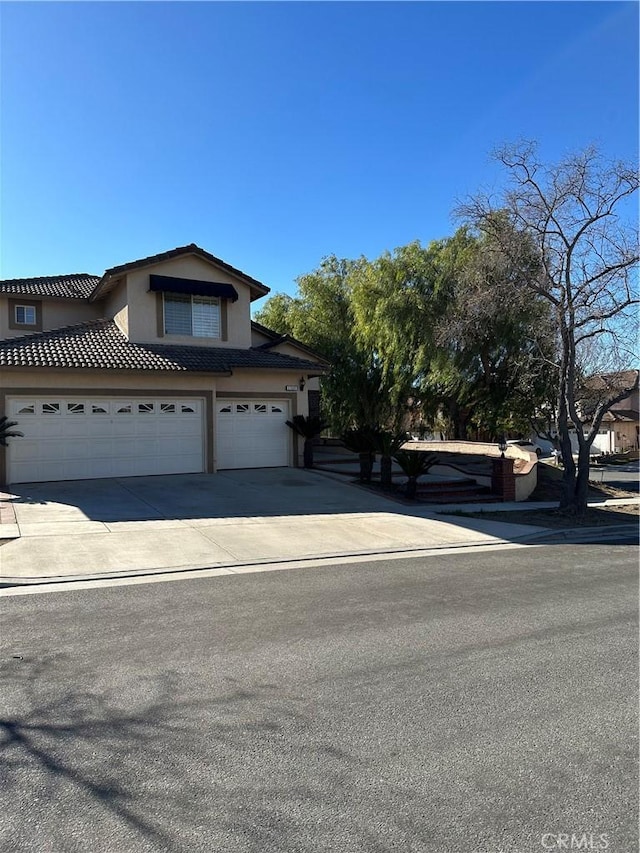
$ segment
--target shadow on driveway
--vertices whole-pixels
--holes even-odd
[[[31,522],[63,520],[87,520],[107,522],[122,522],[142,520],[247,518],[357,512],[398,511],[397,503],[311,472],[287,468],[224,471],[214,475],[193,474],[20,484],[13,486],[11,500],[19,520]]]
[[[496,520],[439,514],[429,505],[409,506],[342,481],[337,481],[317,472],[288,468],[226,471],[215,475],[198,474],[14,485],[12,500],[21,537],[6,541],[2,549],[2,576],[8,584],[52,578],[97,577],[202,568],[236,571],[247,566],[288,563],[304,560],[395,554],[410,555],[427,550],[524,542],[547,528]]]

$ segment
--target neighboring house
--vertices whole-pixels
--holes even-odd
[[[587,396],[581,407],[586,411],[591,410],[600,399],[609,399],[625,388],[632,389],[623,400],[613,404],[611,408],[603,417],[598,434],[594,440],[593,449],[602,453],[617,453],[640,448],[640,391],[638,386],[639,370],[629,370],[610,374],[601,374],[590,378],[587,382]]]
[[[297,466],[303,448],[284,421],[315,407],[320,377],[329,365],[303,344],[250,321],[250,304],[270,292],[267,286],[192,244],[108,269],[102,276],[80,274],[0,281],[0,411],[14,420],[25,437],[13,439],[0,455],[0,481],[6,483],[214,471],[232,468]]]

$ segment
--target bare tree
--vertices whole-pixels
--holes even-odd
[[[538,161],[536,144],[528,142],[502,147],[495,156],[508,170],[508,187],[497,201],[487,196],[474,196],[457,211],[499,242],[503,250],[515,259],[534,241],[541,258],[540,273],[528,279],[524,286],[550,303],[554,319],[555,355],[548,367],[556,372],[558,393],[557,408],[558,439],[564,467],[563,495],[560,506],[569,513],[579,515],[586,511],[590,452],[605,413],[638,386],[638,371],[629,371],[637,341],[638,257],[637,213],[631,198],[638,188],[638,168],[622,162],[607,162],[593,147],[550,166]],[[589,377],[607,375],[601,386],[596,405],[583,406],[580,401],[589,396]],[[575,428],[579,457],[574,461],[571,436]]]

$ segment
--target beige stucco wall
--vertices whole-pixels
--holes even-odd
[[[269,343],[272,339],[252,327],[251,330],[251,345],[255,347],[260,346],[266,343]]]
[[[288,342],[284,342],[275,346],[270,349],[271,352],[277,352],[277,353],[304,359],[308,360],[312,360],[308,353],[306,353],[295,345]]]
[[[269,351],[287,355],[309,361],[314,359],[309,353],[301,349],[294,344],[286,342],[270,348]],[[308,373],[302,368],[297,378],[304,377],[305,381],[305,391],[313,390],[320,391],[320,380],[317,376],[310,378]],[[257,330],[252,329],[251,334],[252,346],[257,347],[272,340]]]
[[[127,290],[126,281],[122,280],[116,286],[102,301],[95,303],[99,311],[101,317],[113,319],[124,335],[128,337],[129,331],[129,312],[127,300]]]
[[[306,384],[304,391],[300,391],[298,383],[300,374],[296,372],[282,371],[273,371],[269,372],[245,370],[235,370],[231,377],[216,377],[216,394],[223,397],[226,393],[243,394],[241,393],[266,395],[275,394],[286,396],[294,401],[294,408],[292,415],[297,414],[308,415],[308,401]],[[296,390],[288,390],[286,386],[295,386]]]
[[[223,270],[193,255],[188,255],[128,273],[126,279],[128,307],[128,327],[130,341],[141,342],[223,347],[249,348],[251,344],[250,305],[250,289],[246,284]],[[227,283],[234,285],[239,297],[236,302],[227,301],[227,340],[167,335],[159,338],[156,302],[156,294],[149,291],[149,278],[151,274],[195,279],[205,281]]]
[[[206,375],[151,372],[105,371],[40,369],[10,370],[0,370],[0,392],[12,394],[14,388],[29,389],[33,388],[44,389],[43,394],[56,393],[56,389],[62,389],[71,393],[77,389],[80,394],[98,390],[109,394],[132,389],[148,391],[166,391],[170,393],[174,390],[215,390],[215,378]]]
[[[70,300],[47,300],[38,298],[24,297],[26,302],[31,303],[37,301],[41,302],[43,332],[49,330],[97,319],[101,316],[99,307],[85,302]],[[0,297],[0,339],[20,337],[32,333],[21,329],[9,329],[9,298],[19,300],[19,296],[12,295],[8,297]]]
[[[68,301],[63,300],[57,301],[43,301],[43,331],[59,328],[65,326],[97,319],[101,316],[97,306],[82,302]]]

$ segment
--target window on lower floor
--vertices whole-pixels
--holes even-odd
[[[220,338],[220,305],[219,298],[200,296],[164,293],[164,330],[165,334],[199,337]]]

